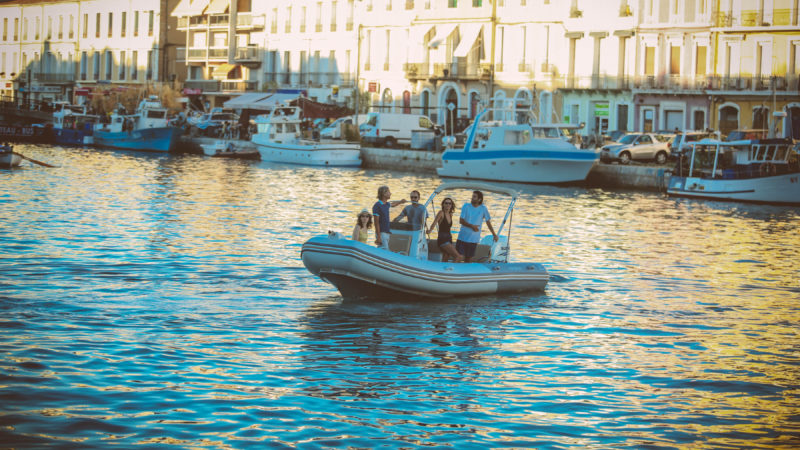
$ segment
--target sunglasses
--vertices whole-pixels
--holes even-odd
[[[445,202],[442,204],[449,205],[453,205],[453,202],[451,202],[447,201],[449,202]]]

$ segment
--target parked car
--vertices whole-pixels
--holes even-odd
[[[716,136],[712,133],[702,132],[684,132],[686,133],[677,134],[669,143],[670,154],[672,157],[676,157],[687,149],[692,142],[696,142],[706,138],[713,138]]]
[[[371,144],[383,145],[387,147],[394,147],[398,144],[410,145],[413,131],[422,130],[435,130],[434,124],[427,116],[416,114],[406,114],[376,112],[368,114],[366,122],[359,127],[362,139],[364,141]]]
[[[654,161],[659,164],[666,163],[670,152],[668,143],[659,136],[652,133],[631,133],[622,137],[618,142],[606,145],[602,147],[600,157],[601,161],[608,163],[613,162],[618,162],[622,164],[629,164],[632,160],[647,161]]]

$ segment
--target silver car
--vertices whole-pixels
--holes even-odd
[[[629,164],[632,160],[643,161],[654,161],[659,164],[663,164],[667,162],[670,151],[667,141],[663,140],[658,136],[652,133],[632,133],[624,136],[618,141],[602,147],[600,157],[601,161],[607,163],[614,162],[618,162],[622,164]]]

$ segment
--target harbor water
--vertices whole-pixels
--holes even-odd
[[[426,301],[344,302],[335,289],[306,272],[299,257],[302,242],[331,229],[350,234],[358,211],[373,204],[378,185],[388,184],[397,200],[415,188],[425,197],[442,181],[433,175],[353,169],[329,169],[178,155],[19,145],[15,151],[58,166],[0,171],[0,446],[78,448],[156,446],[167,448],[361,447],[716,448],[797,448],[800,444],[800,208],[672,199],[655,192],[516,185],[522,193],[513,216],[512,260],[544,262],[552,277],[545,291],[509,296]],[[497,206],[496,197],[487,194],[487,204]]]

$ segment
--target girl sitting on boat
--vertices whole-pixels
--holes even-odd
[[[359,241],[363,243],[367,243],[368,239],[368,231],[372,226],[372,216],[366,208],[361,211],[357,217],[357,221],[355,226],[353,230],[352,239]]]
[[[437,244],[441,251],[443,263],[450,259],[457,263],[462,262],[464,258],[455,248],[452,238],[451,232],[451,228],[453,221],[453,214],[455,210],[455,206],[454,201],[448,197],[442,201],[440,210],[434,219],[430,227],[426,230],[426,234],[430,234],[434,227],[438,225],[438,231]]]

